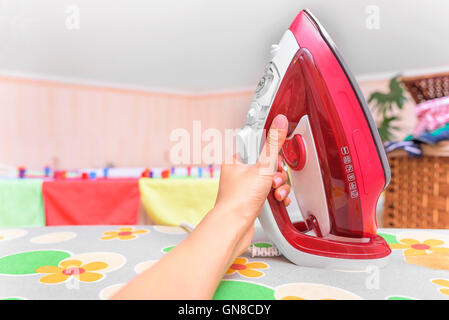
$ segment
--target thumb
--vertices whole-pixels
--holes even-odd
[[[270,127],[267,137],[266,142],[262,150],[258,160],[259,165],[263,168],[267,170],[266,174],[271,174],[276,171],[277,167],[279,153],[285,141],[287,135],[288,127],[288,121],[285,115],[279,114],[273,120]]]

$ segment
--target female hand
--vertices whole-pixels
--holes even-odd
[[[144,272],[135,278],[114,295],[113,299],[211,299],[223,276],[236,257],[249,247],[254,231],[254,223],[272,187],[276,189],[275,198],[287,205],[291,202],[287,196],[291,188],[286,184],[287,174],[283,171],[279,158],[279,153],[287,135],[287,120],[285,116],[279,115],[274,120],[269,132],[266,143],[256,164],[252,165],[246,165],[237,160],[231,164],[224,164],[222,167],[218,194],[215,206],[194,230],[191,234],[157,262]]]
[[[283,115],[278,115],[273,121],[267,136],[267,140],[258,160],[254,165],[247,165],[242,163],[236,155],[231,162],[223,164],[221,169],[219,189],[215,206],[218,212],[223,212],[228,220],[232,218],[234,226],[240,228],[240,232],[238,244],[235,250],[235,256],[239,255],[248,248],[254,233],[254,222],[261,210],[272,187],[275,188],[275,198],[288,206],[291,201],[288,197],[290,190],[290,186],[286,183],[287,179],[287,174],[283,167],[283,162],[279,153],[286,138],[288,126],[288,119]]]

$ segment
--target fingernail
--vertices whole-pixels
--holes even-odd
[[[280,177],[275,177],[274,180],[276,186],[279,186],[282,182],[282,178]]]
[[[279,115],[275,117],[274,122],[275,127],[279,129],[283,129],[287,127],[288,123],[287,118],[283,115]]]
[[[279,193],[281,197],[283,199],[286,197],[287,193],[288,192],[284,189],[282,189],[282,191],[281,189]]]

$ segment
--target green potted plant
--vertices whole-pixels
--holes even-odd
[[[393,140],[395,136],[394,132],[400,129],[395,123],[400,118],[394,114],[397,109],[402,110],[406,98],[404,95],[404,91],[398,80],[399,75],[391,79],[389,83],[389,92],[384,93],[378,91],[374,92],[369,96],[368,103],[372,105],[373,111],[379,115],[380,121],[378,121],[377,126],[382,141],[389,141]]]

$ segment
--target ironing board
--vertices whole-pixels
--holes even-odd
[[[146,226],[84,226],[40,227],[17,229],[0,229],[0,299],[106,299],[125,283],[150,266],[186,237],[187,233],[180,227]],[[317,269],[295,266],[282,257],[251,257],[248,252],[237,258],[223,279],[215,295],[215,299],[406,299],[449,299],[449,230],[389,229],[378,230],[393,249],[389,264],[383,269],[370,268],[357,272]],[[253,245],[257,247],[267,247],[271,245],[260,228],[256,228]],[[79,280],[72,276],[78,273]]]

